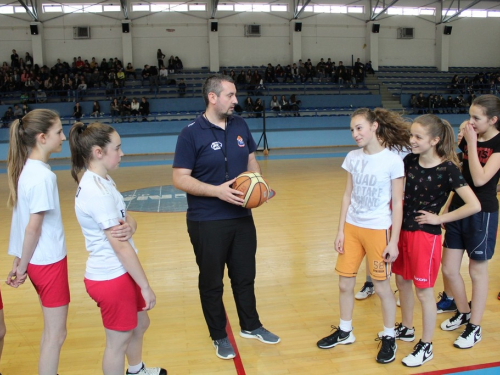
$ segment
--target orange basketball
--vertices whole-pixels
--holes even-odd
[[[243,207],[248,208],[255,208],[261,205],[269,199],[269,194],[270,190],[268,184],[260,174],[256,172],[251,172],[247,171],[239,175],[236,179],[232,186],[233,189],[240,191],[245,195],[241,197],[244,199]]]

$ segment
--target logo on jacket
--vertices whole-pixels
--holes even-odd
[[[222,143],[220,142],[216,141],[211,144],[211,148],[214,150],[220,150],[222,147]]]
[[[245,144],[242,137],[240,136],[237,137],[237,142],[239,147],[245,147]]]

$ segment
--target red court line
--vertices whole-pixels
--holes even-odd
[[[229,340],[233,347],[236,354],[236,356],[233,360],[236,369],[237,375],[246,375],[241,359],[241,358],[231,327],[229,319],[226,311],[226,319],[227,321],[226,330],[228,337]]]
[[[500,362],[494,362],[492,363],[481,364],[475,365],[467,366],[450,369],[439,370],[428,372],[424,372],[416,374],[414,375],[439,375],[456,373],[466,371],[470,371],[474,370],[481,369],[496,367],[500,367]]]

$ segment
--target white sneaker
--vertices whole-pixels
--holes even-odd
[[[425,343],[420,340],[415,346],[413,352],[407,356],[402,360],[403,365],[410,367],[416,367],[420,366],[433,358],[432,343]]]
[[[465,325],[469,322],[470,317],[471,313],[460,313],[457,309],[457,311],[454,316],[442,322],[440,326],[442,330],[449,331],[455,330],[459,328],[460,326]]]
[[[132,375],[130,374],[139,375],[167,375],[167,371],[165,369],[161,368],[146,368],[145,364],[143,362],[143,365],[140,371],[136,373],[130,373],[127,369],[126,375]]]
[[[355,297],[357,300],[361,300],[365,299],[369,297],[375,293],[373,283],[371,282],[365,282],[363,286],[359,292],[357,293],[356,293]]]
[[[481,327],[478,325],[474,325],[470,323],[467,323],[466,327],[462,334],[456,339],[454,343],[454,347],[462,349],[466,349],[471,348],[482,339],[481,331]]]

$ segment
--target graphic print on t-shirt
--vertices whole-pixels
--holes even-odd
[[[382,192],[381,188],[377,187],[377,175],[370,173],[366,168],[368,161],[358,159],[350,161],[350,169],[353,181],[353,195],[358,205],[352,208],[356,214],[369,211],[374,207],[378,206],[380,197]]]

